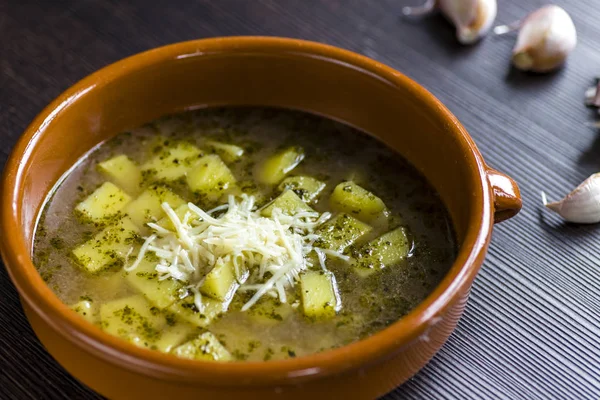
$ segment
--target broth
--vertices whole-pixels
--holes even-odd
[[[181,345],[200,336],[211,353],[211,340],[216,339],[227,353],[226,357],[212,355],[213,359],[264,360],[297,357],[341,346],[371,335],[401,318],[423,300],[441,280],[455,259],[457,250],[449,215],[437,194],[417,171],[399,156],[368,135],[332,120],[296,111],[266,108],[211,108],[169,116],[116,136],[97,147],[60,181],[49,197],[38,222],[33,249],[34,262],[44,280],[64,303],[73,305],[91,321],[106,329],[112,329],[99,308],[116,300],[141,294],[125,277],[124,267],[131,267],[141,244],[153,231],[145,225],[131,243],[135,251],[117,257],[111,266],[89,273],[74,256],[73,250],[115,222],[114,218],[87,220],[73,210],[109,178],[97,168],[100,163],[124,153],[138,166],[182,143],[202,149],[204,154],[214,151],[221,156],[238,183],[219,191],[222,196],[200,195],[186,184],[193,163],[188,166],[181,160],[173,160],[187,171],[181,178],[165,181],[154,168],[142,173],[142,186],[165,188],[205,210],[227,203],[227,194],[246,192],[254,196],[259,209],[277,198],[282,192],[279,184],[255,182],[261,168],[272,155],[299,148],[303,149],[304,159],[286,175],[312,177],[326,185],[308,204],[318,213],[332,212],[332,219],[341,214],[331,207],[334,190],[341,182],[353,182],[380,198],[387,208],[382,216],[362,218],[364,210],[355,210],[355,217],[372,228],[337,256],[329,252],[325,262],[327,272],[322,269],[316,255],[312,257],[316,279],[331,277],[337,303],[324,314],[308,315],[308,305],[301,291],[305,282],[285,286],[285,303],[273,288],[245,311],[241,309],[257,291],[238,288],[235,294],[228,293],[228,310],[203,326],[194,325],[171,307],[149,303],[151,315],[138,316],[134,305],[113,312],[124,320],[123,312],[133,308],[135,317],[129,325],[159,317],[166,320],[151,328],[151,333],[129,331],[126,324],[116,332],[141,346],[175,353],[181,357],[206,358]],[[360,251],[379,237],[400,227],[407,238],[407,252],[399,262],[362,273],[353,263],[361,257]],[[179,288],[170,299],[187,305],[186,312],[197,312],[196,292]],[[238,158],[210,141],[239,146],[245,153]],[[309,193],[291,185],[289,190],[301,198]],[[209,297],[205,289],[199,296],[202,308]],[[129,197],[136,198],[142,190],[134,186]],[[121,187],[136,181],[132,178],[123,180]],[[274,275],[267,272],[260,284]],[[212,333],[211,339],[201,335],[207,331]],[[223,216],[222,210],[212,215]],[[121,210],[116,218],[124,217]]]

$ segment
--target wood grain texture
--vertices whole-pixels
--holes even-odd
[[[600,51],[596,42],[600,34],[600,2],[556,0],[570,12],[579,31],[579,44],[565,69],[545,76],[525,74],[509,68],[509,55],[515,37],[489,37],[473,47],[457,46],[451,26],[437,15],[409,23],[398,18],[401,7],[419,0],[307,0],[207,1],[30,0],[3,0],[0,4],[0,167],[23,129],[47,103],[74,82],[97,69],[126,56],[172,42],[212,36],[257,34],[295,37],[328,43],[359,52],[396,68],[423,84],[455,113],[475,139],[489,164],[520,182],[525,208],[517,218],[497,226],[487,260],[473,287],[471,299],[456,332],[436,357],[414,378],[388,395],[385,399],[600,399],[600,231],[598,226],[572,226],[541,210],[539,194],[543,188],[553,199],[561,197],[590,174],[600,170],[600,137],[585,124],[594,120],[594,113],[583,106],[583,92],[600,70]],[[70,377],[43,349],[30,329],[4,268],[0,268],[0,399],[93,399],[97,396]],[[499,0],[498,22],[509,22],[546,3],[541,0]]]

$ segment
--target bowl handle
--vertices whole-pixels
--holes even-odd
[[[515,216],[520,210],[522,206],[520,191],[516,182],[508,176],[494,169],[488,167],[487,174],[488,179],[493,189],[494,203],[494,222],[497,223]]]

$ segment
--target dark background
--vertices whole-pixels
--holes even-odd
[[[387,399],[490,398],[523,399],[600,399],[600,269],[599,262],[600,232],[598,226],[569,226],[541,208],[540,191],[545,189],[552,199],[560,198],[589,175],[600,170],[600,141],[597,130],[585,125],[595,120],[595,113],[583,107],[583,92],[600,72],[600,1],[558,1],[572,16],[578,29],[579,43],[564,69],[546,76],[526,74],[510,69],[509,58],[515,36],[489,37],[477,45],[463,48],[456,43],[451,26],[437,15],[417,22],[405,22],[398,17],[402,6],[419,0],[188,1],[50,0],[0,0],[0,167],[24,128],[47,103],[72,84],[92,72],[123,57],[161,45],[184,40],[225,35],[277,35],[314,40],[356,51],[396,68],[425,86],[455,113],[474,138],[489,164],[515,178],[521,185],[525,208],[517,218],[497,226],[486,262],[473,286],[471,298],[459,327],[436,357],[414,378],[388,395]],[[18,297],[4,269],[0,267],[0,399],[90,399],[97,398],[56,364],[37,341],[22,313]],[[497,23],[508,23],[544,4],[542,0],[500,0]]]

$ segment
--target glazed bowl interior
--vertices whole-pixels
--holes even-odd
[[[110,348],[114,354],[121,352],[175,368],[205,364],[183,360],[141,349],[120,341],[81,321],[63,305],[45,285],[32,265],[30,252],[36,219],[47,195],[62,175],[85,153],[111,136],[164,115],[194,108],[225,105],[270,106],[302,110],[342,121],[377,137],[412,163],[437,190],[450,212],[460,247],[458,259],[444,280],[424,302],[399,322],[368,339],[343,348],[297,360],[267,363],[280,370],[281,378],[295,369],[319,365],[322,370],[341,368],[333,365],[336,358],[344,357],[347,366],[354,366],[391,351],[400,343],[406,343],[422,333],[428,320],[443,311],[458,287],[469,284],[478,267],[469,267],[469,262],[481,254],[487,244],[492,219],[488,187],[482,181],[486,168],[461,124],[436,99],[409,79],[387,67],[345,51],[305,42],[273,39],[242,39],[238,38],[184,43],[136,55],[136,62],[121,62],[88,77],[70,89],[53,103],[35,120],[14,153],[23,153],[16,170],[14,193],[5,194],[5,198],[22,199],[20,203],[13,202],[11,212],[20,223],[11,242],[11,252],[18,253],[19,271],[10,273],[26,302],[54,323],[68,325],[77,338],[94,344],[99,352]],[[215,371],[225,367],[230,372],[237,368],[231,365],[205,367]],[[240,376],[251,371],[240,367]]]

